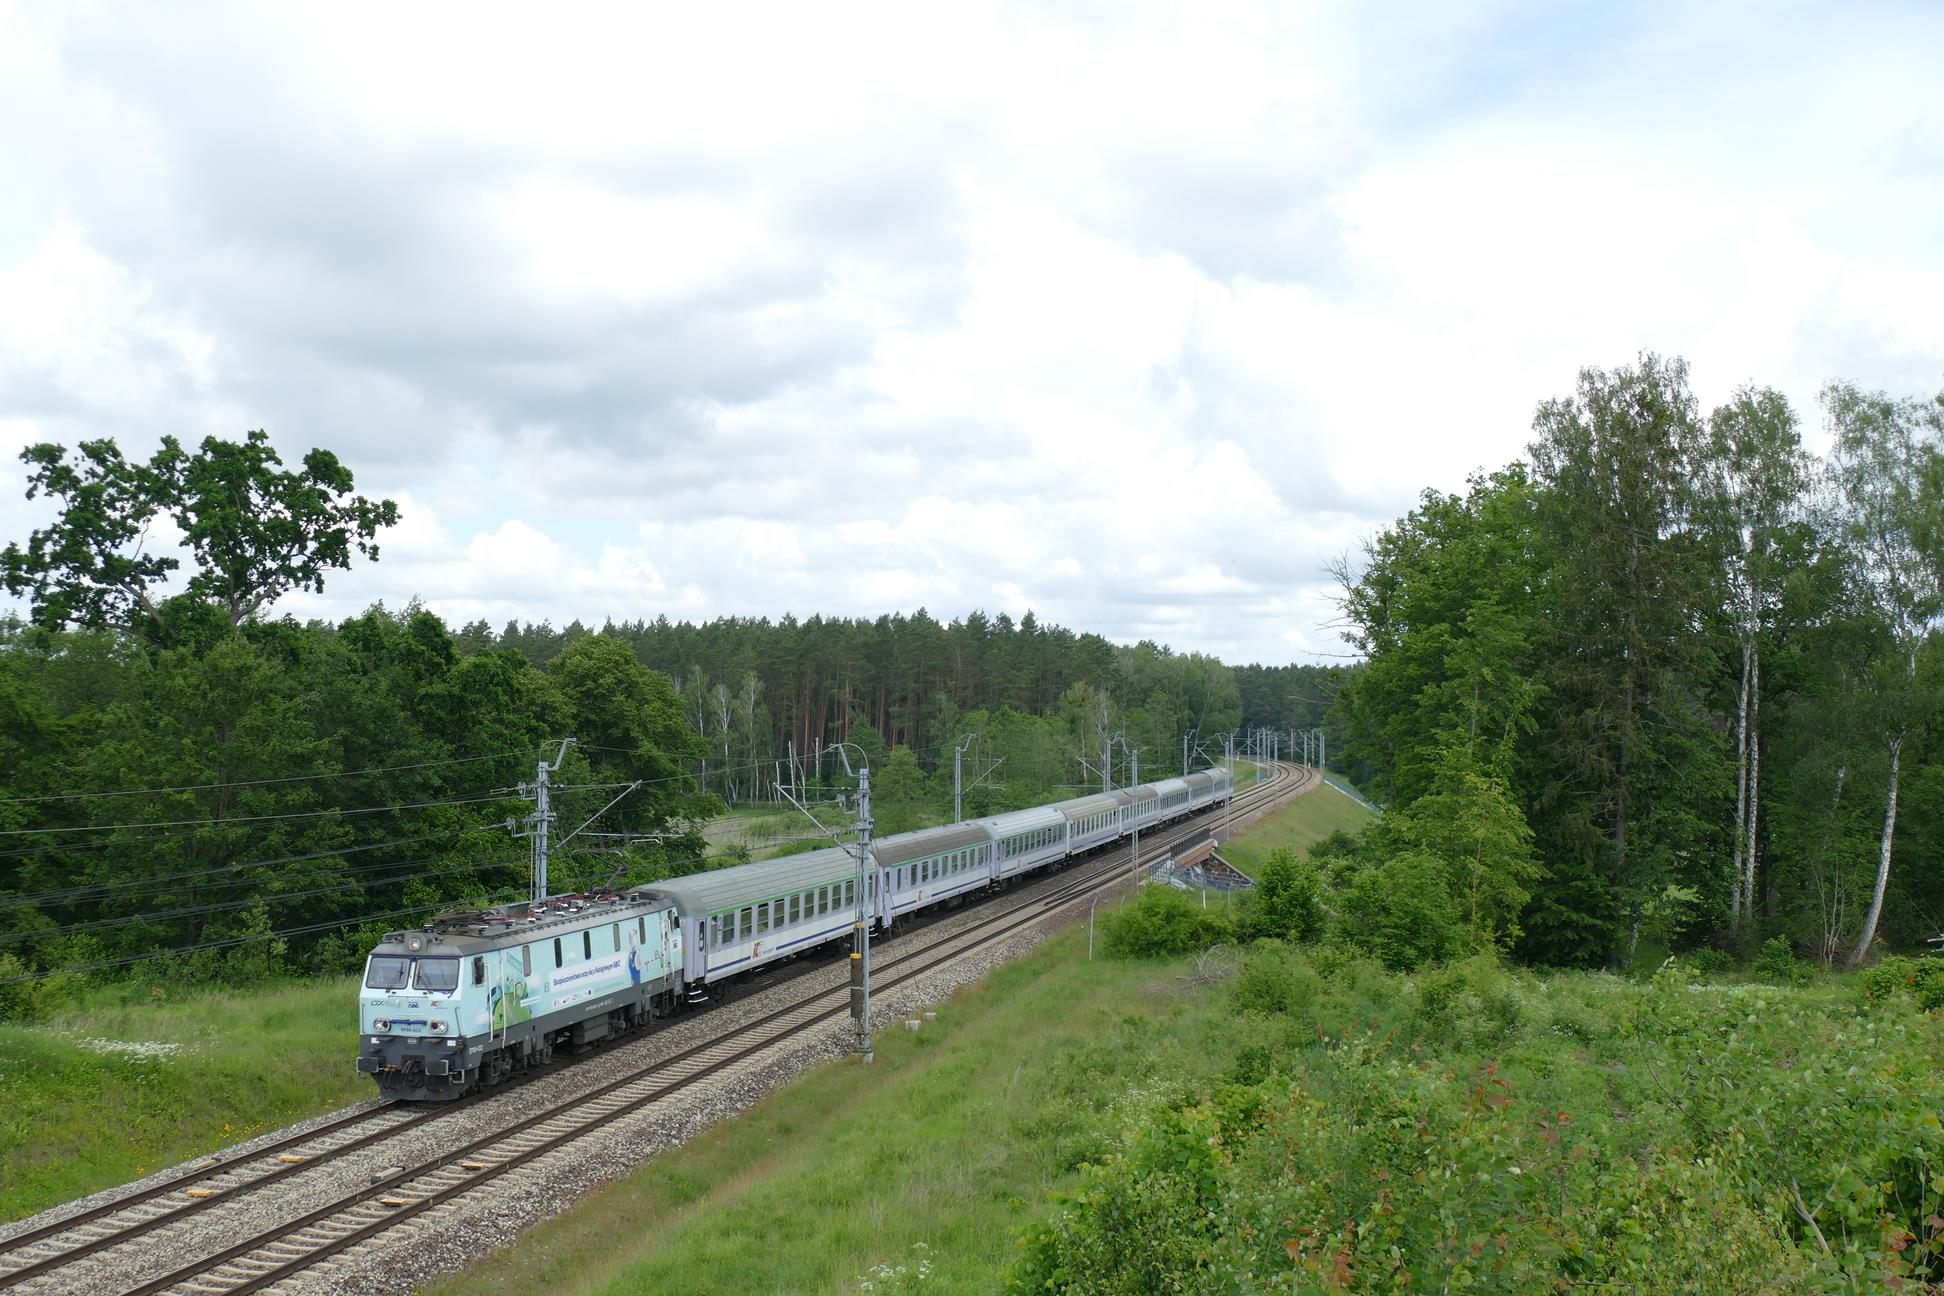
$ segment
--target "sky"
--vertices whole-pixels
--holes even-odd
[[[1827,443],[1815,395],[1832,378],[1917,396],[1944,382],[1944,4],[1138,3],[887,5],[96,4],[0,2],[0,540],[22,540],[52,515],[25,495],[24,445],[108,437],[144,457],[166,433],[189,443],[264,427],[290,463],[323,445],[402,512],[369,562],[274,610],[331,619],[416,598],[452,623],[843,614],[1004,612],[1241,662],[1335,661],[1344,655],[1327,568],[1414,504],[1523,454],[1536,403],[1647,350],[1686,357],[1704,410],[1749,382],[1777,387],[1795,403],[1811,446]]]

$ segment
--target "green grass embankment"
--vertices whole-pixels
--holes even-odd
[[[1373,818],[1357,801],[1325,783],[1239,833],[1220,851],[1225,859],[1254,877],[1272,852],[1288,847],[1304,855],[1318,841],[1336,831],[1357,831]]]
[[[106,991],[34,1025],[0,1025],[0,1219],[13,1220],[376,1093],[369,1080],[353,1072],[349,1060],[355,1046],[355,980],[344,978],[236,992],[212,992],[171,1000]]]
[[[821,1067],[733,1119],[596,1192],[563,1216],[538,1227],[516,1247],[430,1289],[439,1293],[821,1292],[853,1290],[874,1266],[931,1267],[923,1290],[989,1292],[1016,1253],[1016,1229],[1045,1209],[1048,1189],[1071,1180],[1079,1163],[1102,1155],[1125,1117],[1154,1093],[1158,1076],[1193,1084],[1227,1065],[1241,1041],[1221,1016],[1201,1010],[1178,970],[1086,959],[1084,931],[1071,931],[954,996],[921,1031],[883,1030],[873,1066],[844,1062]]]
[[[1943,1086],[1931,1061],[1944,1032],[1901,998],[1867,1006],[1844,979],[1801,986],[1695,981],[1673,968],[1646,982],[1597,973],[1531,973],[1479,958],[1407,977],[1333,949],[1308,954],[1271,942],[1246,952],[1242,965],[1087,961],[1083,933],[1073,930],[952,998],[920,1032],[884,1031],[877,1065],[829,1064],[533,1230],[518,1245],[428,1289],[435,1296],[544,1291],[566,1296],[749,1292],[993,1293],[1022,1262],[1067,1273],[1058,1291],[1249,1290],[1266,1274],[1307,1275],[1290,1290],[1555,1292],[1579,1287],[1647,1293],[1924,1290],[1908,1267],[1928,1264],[1937,1196],[1924,1171],[1944,1163]],[[1233,1280],[1190,1281],[1201,1263]]]

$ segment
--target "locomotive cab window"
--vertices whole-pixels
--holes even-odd
[[[556,967],[564,966],[564,957],[562,940],[559,936],[553,939],[553,947],[554,963]]]
[[[524,976],[532,976],[532,958],[530,945],[523,945],[521,950],[522,972]]]
[[[484,985],[486,974],[486,961],[483,956],[475,956],[472,960],[472,984],[476,986]]]
[[[592,950],[591,929],[583,930],[583,955],[584,959],[592,959]]]
[[[369,988],[403,989],[407,984],[410,967],[410,959],[384,956],[374,956],[369,960],[366,984]]]
[[[435,991],[448,991],[456,989],[459,983],[458,958],[420,958],[417,962],[413,984],[419,989]]]

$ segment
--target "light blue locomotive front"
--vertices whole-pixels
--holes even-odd
[[[391,933],[370,955],[361,992],[359,1071],[372,1074],[387,1097],[417,1100],[454,1098],[477,1084],[491,1084],[528,1065],[546,1061],[557,1047],[578,1047],[634,1028],[676,1009],[681,965],[680,935],[670,906],[624,897],[561,897],[540,903],[442,916],[420,931]]]

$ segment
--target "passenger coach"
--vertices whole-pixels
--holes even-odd
[[[703,998],[702,987],[844,936],[854,924],[858,867],[855,850],[833,846],[783,858],[656,882],[635,889],[632,893],[671,903],[678,912],[690,1000]]]

